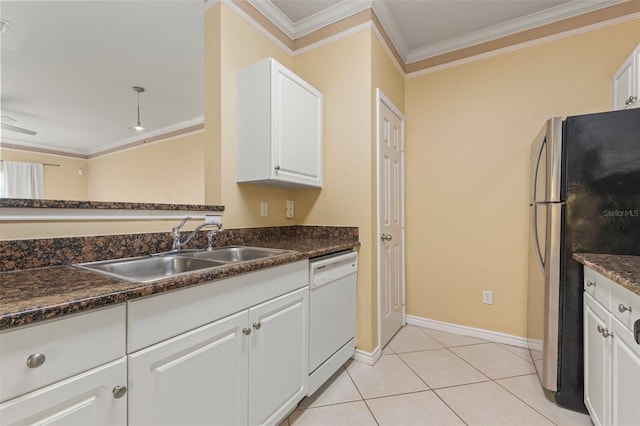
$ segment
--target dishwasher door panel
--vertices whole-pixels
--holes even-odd
[[[313,372],[327,359],[337,351],[346,343],[355,336],[356,279],[357,275],[353,273],[311,290],[310,295],[310,360],[309,371]]]

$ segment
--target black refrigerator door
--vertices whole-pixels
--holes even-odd
[[[555,398],[560,405],[583,411],[583,352],[582,265],[572,259],[572,253],[579,252],[640,255],[640,109],[628,110],[572,117],[565,119],[563,134],[565,150],[564,154],[563,195],[566,202],[563,227],[562,272],[560,290],[560,314],[558,376],[559,388]]]

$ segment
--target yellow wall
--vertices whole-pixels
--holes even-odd
[[[87,200],[88,187],[87,160],[76,158],[9,149],[2,147],[1,158],[8,161],[59,164],[59,167],[55,166],[44,166],[44,194],[43,198],[48,199],[83,200]],[[79,175],[77,170],[82,170],[83,174]]]
[[[219,130],[221,161],[220,191],[222,203],[225,207],[224,223],[226,227],[276,226],[281,225],[292,225],[296,221],[286,219],[284,212],[286,199],[294,199],[294,190],[247,184],[236,184],[236,73],[240,69],[266,57],[273,57],[288,68],[293,69],[293,59],[274,43],[223,4],[218,4],[206,13],[220,14],[219,26],[220,30],[220,84],[219,97],[209,101],[218,103],[220,112]],[[269,202],[269,216],[265,218],[260,217],[260,201]],[[205,128],[209,127],[209,116],[205,116]],[[207,139],[207,144],[213,143]],[[211,94],[215,97],[213,90]]]
[[[204,204],[204,175],[203,146],[204,134],[202,130],[172,138],[93,158],[88,161],[88,196],[91,201],[114,201],[187,204]]]
[[[407,246],[407,286],[408,314],[521,336],[526,336],[526,303],[528,224],[529,145],[548,117],[610,110],[610,78],[640,40],[637,21],[626,23],[523,49],[406,80]],[[493,290],[493,305],[482,305],[482,290]]]
[[[369,231],[372,223],[371,206],[372,202],[371,183],[371,135],[370,94],[371,66],[370,31],[363,31],[299,56],[295,58],[295,72],[323,93],[323,190],[296,190],[298,222],[307,225],[342,225],[359,227],[361,243],[357,292],[357,345],[360,349],[371,350],[373,336],[371,303],[375,293],[372,283],[372,243]]]

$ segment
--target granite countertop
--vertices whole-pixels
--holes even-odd
[[[307,238],[280,238],[252,242],[251,246],[257,246],[288,250],[293,252],[267,258],[228,265],[203,272],[197,272],[147,283],[134,283],[120,280],[70,266],[56,266],[0,273],[0,330],[116,304],[142,297],[221,279],[256,270],[341,251],[352,249],[359,246],[359,242],[328,239]]]
[[[640,296],[640,256],[624,255],[594,254],[584,253],[574,253],[573,258],[584,265],[601,274],[634,293]]]

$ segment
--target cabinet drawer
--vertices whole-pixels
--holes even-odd
[[[611,286],[611,311],[614,317],[618,319],[623,325],[627,327],[629,331],[633,331],[633,325],[636,320],[640,319],[640,296],[633,293],[620,285],[615,284]]]
[[[41,323],[12,330],[0,334],[0,401],[4,401],[61,380],[122,357],[125,353],[126,306],[122,304],[114,307]],[[38,367],[38,358],[43,359],[38,354],[44,355],[44,361]],[[27,366],[30,358],[32,367]]]
[[[600,303],[608,310],[610,310],[610,290],[612,285],[616,285],[611,280],[596,272],[588,268],[584,268],[584,290]]]

